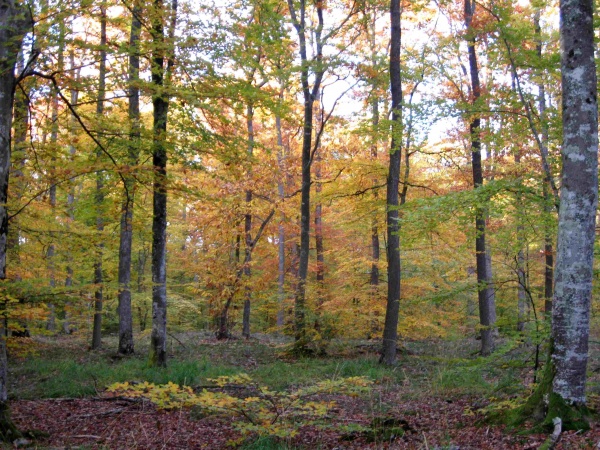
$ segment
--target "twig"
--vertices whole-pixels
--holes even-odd
[[[80,415],[74,416],[70,416],[70,418],[80,418],[95,417],[108,415],[115,414],[119,413],[125,410],[125,408],[119,408],[112,410],[103,412],[87,414]]]
[[[187,349],[187,346],[176,337],[170,333],[166,332],[168,333],[166,334],[175,340],[183,347]]]

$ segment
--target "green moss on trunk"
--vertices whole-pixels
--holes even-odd
[[[556,370],[551,358],[554,343],[551,342],[546,363],[539,383],[533,392],[522,406],[490,416],[490,420],[504,423],[513,428],[521,427],[527,421],[534,421],[534,427],[531,432],[550,431],[554,428],[553,420],[556,416],[562,418],[562,430],[588,430],[590,426],[588,420],[591,414],[590,410],[584,405],[572,404],[567,403],[561,396],[552,392],[552,388]]]

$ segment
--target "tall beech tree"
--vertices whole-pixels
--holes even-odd
[[[166,347],[167,339],[167,290],[166,286],[167,202],[167,150],[166,139],[169,104],[169,87],[174,64],[174,51],[173,42],[175,31],[178,4],[177,0],[173,0],[170,8],[165,13],[163,0],[154,0],[151,14],[151,33],[153,46],[151,62],[152,82],[154,90],[152,95],[153,111],[153,127],[152,162],[154,171],[153,190],[152,253],[152,325],[150,355],[150,364],[157,366],[166,366],[167,360]],[[170,19],[166,36],[164,21]]]
[[[311,175],[313,139],[313,108],[315,100],[318,96],[326,67],[323,61],[323,47],[326,39],[323,34],[325,5],[321,2],[316,2],[314,7],[317,19],[317,23],[312,33],[314,37],[315,53],[313,60],[309,59],[307,36],[311,31],[307,29],[307,6],[303,0],[298,6],[294,0],[287,0],[292,23],[298,35],[299,51],[301,63],[301,88],[304,101],[303,110],[303,125],[301,163],[302,171],[300,217],[300,238],[298,280],[295,297],[295,340],[300,352],[306,351],[306,284],[308,269],[310,242],[310,207]],[[312,87],[309,81],[312,74]]]
[[[397,347],[399,309],[401,290],[401,260],[400,255],[399,192],[400,171],[402,150],[402,88],[401,65],[401,9],[400,0],[390,0],[390,16],[391,26],[389,66],[392,103],[392,136],[391,141],[386,200],[387,206],[387,247],[388,266],[387,270],[388,280],[387,300],[382,351],[380,362],[387,365],[395,364]]]
[[[121,211],[119,257],[118,277],[119,287],[119,338],[118,353],[126,355],[134,353],[133,324],[131,298],[131,259],[133,235],[133,221],[135,178],[130,172],[138,163],[140,147],[140,93],[139,84],[140,58],[139,51],[141,28],[141,18],[142,10],[140,3],[136,1],[132,10],[132,14],[129,44],[128,85],[128,114],[130,131],[128,151],[128,161],[129,171],[123,175],[124,183],[124,197]]]
[[[16,83],[15,70],[16,64],[23,39],[31,23],[27,10],[21,2],[16,0],[0,0],[0,100],[0,155],[0,283],[4,284],[6,277],[8,225],[8,215],[6,207],[8,195],[8,187],[11,158],[11,136],[13,105]],[[0,320],[0,440],[12,442],[20,434],[12,422],[9,409],[7,388],[8,382],[5,318],[6,310],[6,304],[3,300],[0,304],[0,309],[3,316]]]
[[[475,226],[476,232],[475,241],[479,312],[481,328],[481,355],[488,355],[494,350],[494,327],[496,319],[495,300],[495,295],[493,283],[491,261],[487,254],[488,250],[486,244],[486,221],[487,215],[485,206],[477,205],[476,210]],[[481,95],[481,86],[477,59],[475,31],[472,26],[476,5],[475,1],[464,0],[464,16],[467,33],[467,40],[472,102],[475,108]],[[483,174],[480,131],[481,121],[480,113],[472,110],[469,125],[471,148],[471,154],[474,189],[478,191],[483,185]]]
[[[535,391],[521,410],[520,418],[526,419],[532,416],[550,427],[556,418],[561,419],[562,429],[571,430],[588,429],[586,401],[586,379],[593,272],[595,229],[598,198],[598,126],[596,65],[594,57],[593,0],[562,0],[560,6],[561,68],[562,82],[562,120],[563,140],[561,152],[563,166],[561,180],[556,263],[554,274],[554,295],[552,305],[552,325],[549,356],[542,380]]]
[[[580,407],[586,404],[585,392],[594,253],[595,225],[598,197],[598,123],[596,66],[594,57],[593,0],[562,0],[560,6],[560,16],[563,132],[562,159],[563,164],[559,214],[555,276],[555,289],[552,311],[552,353],[549,372],[554,373],[548,415],[551,420],[556,414],[564,420],[568,419],[561,410],[566,405]]]
[[[96,246],[96,259],[94,265],[94,283],[96,287],[94,295],[95,300],[94,305],[94,316],[91,349],[98,349],[101,347],[102,327],[102,315],[104,290],[103,263],[104,247],[103,236],[105,218],[104,217],[104,176],[103,171],[98,170],[96,174],[96,188],[95,195],[96,217],[96,229],[98,233],[99,242]],[[98,78],[98,90],[96,104],[96,116],[100,124],[103,120],[106,85],[106,69],[107,55],[106,51],[107,41],[107,25],[106,4],[103,2],[100,6],[100,56]],[[99,147],[96,152],[97,161],[100,161],[103,153]]]

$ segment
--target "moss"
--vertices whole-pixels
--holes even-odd
[[[10,408],[6,402],[0,402],[0,440],[3,442],[11,442],[18,438],[22,437],[21,432],[17,429],[12,420],[10,413]]]
[[[539,383],[533,392],[521,407],[490,414],[488,420],[504,423],[512,428],[518,428],[528,421],[533,421],[535,425],[529,432],[547,432],[552,431],[554,426],[552,421],[556,417],[560,417],[562,421],[562,427],[563,431],[572,430],[589,430],[590,426],[588,420],[591,414],[590,410],[584,405],[570,405],[559,395],[552,392],[552,386],[556,371],[551,359],[553,346],[551,342],[548,353],[548,357]]]
[[[556,417],[560,417],[562,421],[562,427],[563,431],[574,430],[581,430],[586,431],[590,429],[589,418],[591,416],[591,412],[585,405],[569,404],[559,395],[554,393],[550,393],[549,398],[548,412],[542,425],[545,429],[552,429],[553,425],[552,420]]]

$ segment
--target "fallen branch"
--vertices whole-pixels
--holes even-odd
[[[555,417],[553,420],[554,428],[553,432],[539,448],[539,450],[553,450],[557,444],[560,438],[562,431],[562,421],[560,417]]]

